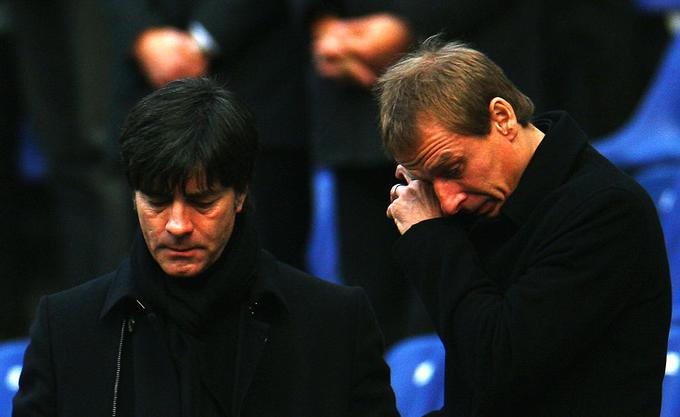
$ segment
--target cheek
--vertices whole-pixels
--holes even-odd
[[[155,230],[159,228],[162,222],[162,217],[157,213],[155,213],[150,210],[143,211],[138,211],[138,216],[140,227],[144,230]]]
[[[194,222],[195,232],[203,236],[203,238],[210,241],[219,246],[224,241],[228,241],[233,231],[234,222],[233,217],[233,213],[227,212],[214,213],[214,215],[202,217]]]
[[[165,216],[151,210],[138,210],[138,217],[140,229],[148,246],[151,248],[155,247],[157,243],[161,238],[166,229],[167,220]]]

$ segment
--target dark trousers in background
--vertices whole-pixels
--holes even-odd
[[[274,254],[278,259],[304,270],[305,249],[308,235],[310,218],[310,169],[306,151],[302,149],[288,148],[272,150],[262,150],[258,156],[253,179],[249,189],[254,216],[262,247]]]
[[[392,256],[392,247],[399,234],[392,220],[386,217],[386,210],[389,203],[389,189],[397,181],[394,177],[394,168],[387,166],[366,168],[335,168],[337,210],[340,253],[340,272],[345,284],[362,286],[367,292],[384,335],[387,347],[404,337],[433,331],[432,325],[420,301],[410,283],[396,271]]]

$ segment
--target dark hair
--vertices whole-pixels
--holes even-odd
[[[258,139],[254,121],[250,112],[232,93],[208,78],[187,78],[172,82],[146,96],[132,108],[124,124],[120,138],[122,162],[130,187],[146,193],[171,193],[178,188],[183,191],[188,180],[194,177],[201,188],[209,188],[217,181],[224,187],[233,187],[238,194],[244,192],[251,179],[258,147]]]
[[[418,117],[430,117],[451,132],[459,134],[482,137],[490,132],[489,102],[495,97],[502,97],[512,105],[519,123],[526,127],[531,119],[534,109],[533,103],[508,79],[500,68],[484,54],[460,42],[444,43],[438,35],[425,40],[418,50],[405,56],[386,71],[377,82],[376,90],[379,98],[381,129],[385,150],[393,156],[412,151],[416,145]]]

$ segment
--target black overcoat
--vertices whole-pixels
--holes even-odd
[[[588,145],[585,136],[567,114],[556,112],[539,117],[534,124],[546,134],[498,218],[490,221],[466,221],[460,216],[430,220],[416,224],[403,235],[396,247],[397,259],[418,290],[427,307],[446,349],[446,384],[445,407],[440,415],[455,416],[587,417],[600,416],[659,417],[671,307],[670,281],[663,237],[653,203],[643,189]]]
[[[297,11],[292,0],[261,0],[255,3],[249,0],[220,1],[210,0],[102,0],[111,29],[113,56],[113,125],[115,138],[128,110],[141,98],[152,91],[132,55],[134,42],[141,33],[152,27],[170,27],[186,30],[191,23],[201,23],[219,46],[221,52],[211,60],[209,75],[223,82],[245,102],[255,115],[261,145],[264,150],[277,149],[295,149],[303,151],[306,146],[306,126],[304,72],[302,68],[307,55],[301,27],[296,22]]]
[[[259,259],[254,291],[241,310],[232,416],[318,417],[323,416],[397,416],[393,393],[389,385],[389,371],[382,358],[382,341],[376,322],[363,290],[335,285],[316,279],[277,261],[263,251]],[[180,408],[178,380],[155,314],[135,298],[130,267],[126,260],[117,271],[69,290],[45,297],[40,301],[37,318],[31,330],[31,341],[25,356],[19,391],[14,400],[13,416],[178,416]]]
[[[354,18],[379,13],[391,13],[406,21],[410,26],[415,41],[421,41],[428,37],[439,33],[447,40],[462,40],[483,51],[502,67],[519,88],[539,104],[541,96],[539,65],[532,64],[541,60],[540,37],[538,24],[540,9],[535,7],[536,0],[515,0],[511,1],[495,0],[460,0],[450,1],[428,0],[297,0],[306,6],[306,13],[310,20],[316,15],[331,13],[342,18]],[[313,159],[317,164],[339,168],[353,169],[371,167],[379,167],[392,172],[392,163],[382,148],[378,126],[378,103],[371,89],[320,77],[311,67],[308,73],[310,100],[310,136]]]

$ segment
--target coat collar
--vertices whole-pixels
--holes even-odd
[[[567,113],[558,111],[543,114],[535,118],[533,123],[540,130],[546,134],[534,154],[521,178],[517,187],[503,207],[501,212],[518,226],[524,223],[529,217],[534,209],[545,196],[565,182],[571,173],[579,155],[587,145],[587,139],[585,134]]]
[[[273,313],[280,311],[288,312],[288,305],[282,289],[275,278],[278,274],[278,263],[272,255],[262,249],[258,255],[255,281],[249,299],[250,309],[256,307],[258,311]],[[126,258],[115,272],[100,313],[101,320],[115,311],[121,311],[126,314],[146,308],[145,302],[141,297],[135,283],[134,274],[131,268],[129,258]]]

